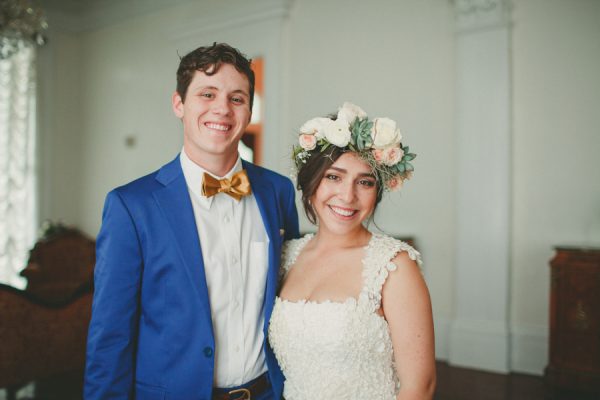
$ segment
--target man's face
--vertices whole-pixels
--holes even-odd
[[[217,73],[209,76],[200,71],[196,72],[187,90],[184,103],[177,92],[173,93],[172,102],[175,115],[182,120],[184,132],[184,148],[188,157],[198,164],[220,160],[226,163],[233,162],[237,157],[238,144],[250,120],[251,114],[249,92],[249,82],[246,76],[239,72],[230,64],[223,64]]]

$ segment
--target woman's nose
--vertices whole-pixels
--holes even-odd
[[[352,181],[346,181],[341,183],[339,187],[339,192],[338,194],[341,199],[348,203],[352,201],[354,199],[355,195],[355,187]]]

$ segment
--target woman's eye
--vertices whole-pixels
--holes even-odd
[[[207,98],[212,98],[214,97],[212,93],[201,93],[201,95],[199,96]]]
[[[372,180],[366,179],[364,179],[359,181],[359,184],[367,187],[371,187],[375,186],[375,182]]]
[[[340,179],[339,178],[337,175],[333,174],[326,174],[325,177],[325,179],[331,180],[335,181]]]
[[[231,101],[238,104],[242,104],[244,103],[244,99],[240,97],[234,97],[230,100],[233,100]]]

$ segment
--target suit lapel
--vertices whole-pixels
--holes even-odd
[[[274,189],[269,181],[264,178],[260,170],[250,163],[242,162],[246,170],[251,184],[252,190],[262,217],[263,221],[269,240],[269,256],[267,278],[265,293],[265,327],[270,317],[278,281],[279,259],[278,244],[280,240],[279,233],[279,226],[277,216],[277,209]]]
[[[168,222],[174,237],[174,246],[180,254],[183,261],[183,266],[193,286],[197,291],[198,296],[203,307],[203,313],[207,322],[212,326],[207,285],[205,275],[205,269],[193,210],[187,186],[180,163],[179,156],[174,161],[164,166],[159,172],[156,179],[165,186],[154,192],[154,196]]]

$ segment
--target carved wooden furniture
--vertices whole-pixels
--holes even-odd
[[[28,266],[20,273],[28,279],[28,285],[24,291],[0,284],[0,387],[9,388],[9,398],[19,386],[31,381],[36,381],[36,396],[43,398],[60,398],[64,400],[81,397],[81,390],[74,396],[57,393],[48,382],[61,381],[66,376],[71,377],[70,387],[81,387],[85,360],[85,347],[91,311],[94,261],[95,257],[94,242],[75,229],[61,227],[39,241],[31,251]],[[40,388],[49,388],[45,393],[40,393]]]
[[[79,292],[62,304],[48,305],[26,293],[6,285],[0,284],[0,313],[2,322],[0,326],[0,387],[18,387],[30,381],[38,381],[78,371],[82,373],[85,363],[85,346],[90,315],[92,298],[91,287],[82,287]]]
[[[60,303],[71,297],[76,290],[84,284],[93,281],[93,273],[95,261],[95,242],[76,229],[59,225],[51,234],[37,242],[31,251],[27,267],[21,273],[28,281],[26,291],[47,303]]]
[[[551,398],[575,398],[579,399],[600,398],[600,248],[557,247],[555,256],[551,261],[550,334],[549,363],[545,371],[545,381]]]

